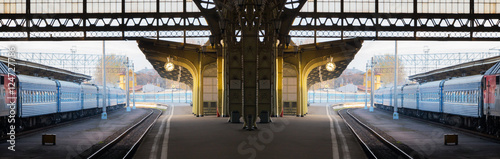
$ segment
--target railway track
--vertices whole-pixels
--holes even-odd
[[[16,132],[16,137],[24,137],[36,134],[36,133],[55,128],[57,128],[69,125],[75,124],[79,122],[86,121],[93,118],[98,117],[100,118],[101,117],[101,113],[96,113],[98,114],[83,117],[58,123],[45,126],[31,129],[19,132]],[[112,111],[107,111],[108,115],[109,115],[122,109],[120,106],[119,108]],[[9,136],[5,135],[0,137],[0,140],[7,140]]]
[[[351,130],[357,138],[369,158],[376,159],[380,158],[381,159],[395,159],[399,158],[408,159],[419,158],[418,155],[411,155],[392,143],[374,130],[362,122],[354,116],[349,112],[349,109],[338,110],[338,114],[343,118],[347,125]]]
[[[160,110],[155,109],[151,109],[150,108],[151,112],[135,124],[126,130],[111,141],[96,151],[91,154],[87,157],[88,159],[105,158],[109,159],[112,158],[132,158],[133,155],[138,146],[138,145],[145,135],[150,129],[163,112]]]

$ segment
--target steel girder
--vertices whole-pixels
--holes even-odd
[[[359,37],[364,39],[387,40],[498,40],[500,37],[500,15],[496,14],[452,14],[400,13],[395,14],[393,13],[314,13],[300,12],[295,20],[290,35],[296,37],[315,37],[334,38]],[[316,35],[313,34],[316,29]]]
[[[210,35],[210,31],[208,31],[208,25],[203,17],[202,13],[126,13],[113,14],[92,13],[78,13],[74,14],[6,14],[0,15],[0,35],[0,40],[126,40],[139,39],[144,37],[151,38],[188,37],[205,37]]]
[[[207,37],[211,35],[220,35],[220,19],[214,9],[210,10],[201,9],[201,12],[169,13],[121,13],[115,14],[93,13],[59,14],[0,14],[0,28],[2,37],[0,40],[113,40],[136,39],[145,37],[154,38],[185,37]],[[290,30],[289,35],[293,37],[343,38],[350,37],[359,37],[365,39],[388,40],[498,40],[500,36],[500,14],[442,14],[412,13],[329,13],[299,12],[282,14],[282,29],[281,34],[286,35],[285,31]]]

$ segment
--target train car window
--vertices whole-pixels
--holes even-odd
[[[496,76],[496,84],[499,85],[500,84],[500,80],[499,76]],[[3,79],[3,78],[2,77],[2,79]]]
[[[464,91],[460,91],[459,102],[462,103],[464,102]]]
[[[0,84],[3,85],[4,83],[4,76],[0,76]]]
[[[475,92],[472,94],[474,94],[474,98],[472,98],[474,101],[474,103],[477,103],[477,91],[473,91]]]
[[[471,99],[472,103],[475,103],[475,90],[471,91]]]
[[[26,96],[25,91],[21,91],[22,95],[21,94],[22,100],[21,99],[22,103],[26,103]]]
[[[466,103],[470,103],[469,100],[469,91],[465,91],[465,95],[464,98],[466,99],[464,99]]]

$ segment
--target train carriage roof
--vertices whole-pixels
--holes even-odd
[[[448,90],[462,90],[479,89],[479,88],[483,75],[475,75],[473,76],[469,76],[465,77],[457,78],[452,79],[445,82],[444,85],[443,89]]]
[[[9,67],[3,63],[1,61],[0,63],[0,73],[3,74],[9,74],[7,73],[15,74],[13,70],[11,69],[9,69]]]
[[[421,91],[438,91],[440,86],[443,81],[441,80],[437,81],[434,81],[421,84],[419,87]]]
[[[54,91],[57,89],[57,85],[56,85],[55,81],[45,78],[36,77],[32,76],[22,75],[17,75],[17,77],[19,81],[22,88],[23,89],[39,90]]]
[[[500,62],[497,62],[497,63],[487,70],[484,75],[491,75],[500,74]]]
[[[59,81],[61,85],[61,90],[65,92],[80,92],[81,87],[80,84],[71,82],[63,81]]]
[[[81,85],[82,87],[84,92],[87,93],[97,93],[97,87],[94,85],[83,84]]]
[[[410,85],[405,85],[403,91],[404,92],[406,93],[411,92],[416,92],[419,86],[418,84],[408,84]]]

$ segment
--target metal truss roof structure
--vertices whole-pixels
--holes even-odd
[[[431,73],[435,74],[436,70],[443,72],[442,70],[455,71],[454,74],[449,74],[443,75],[443,79],[448,77],[461,76],[463,74],[472,75],[482,73],[478,70],[485,69],[483,67],[472,70],[474,72],[468,72],[456,73],[457,72],[464,71],[466,70],[460,70],[459,68],[463,67],[462,64],[472,63],[475,65],[481,65],[482,61],[496,57],[500,56],[500,52],[468,52],[462,53],[448,53],[414,54],[406,54],[398,55],[401,68],[399,68],[399,72],[404,73],[410,77],[410,81],[414,79],[420,81],[425,78],[427,80],[432,78],[425,77]],[[394,55],[378,55],[374,56],[374,60],[375,66],[374,70],[378,73],[394,73],[393,61],[394,63]],[[379,64],[388,64],[390,65],[381,67]],[[432,79],[438,79],[438,77],[433,76]]]
[[[213,33],[211,28],[216,26],[209,26],[206,17],[210,16],[208,10],[215,10],[216,3],[224,4],[224,0],[110,0],[106,1],[88,0],[61,1],[56,0],[11,0],[0,5],[0,40],[120,40],[146,38],[205,37],[221,33]],[[365,39],[388,40],[500,40],[500,2],[484,0],[443,0],[437,1],[415,0],[366,0],[362,1],[350,0],[286,0],[285,8],[303,7],[297,15],[283,15],[294,20],[288,35],[295,37],[326,38],[340,38],[359,37]]]
[[[94,76],[97,69],[102,69],[101,64],[102,55],[98,54],[83,54],[61,53],[42,53],[22,52],[18,52],[14,58],[25,61],[48,66],[64,70],[72,71],[72,72],[84,74],[90,76]],[[109,64],[105,67],[108,73],[121,73],[126,71],[124,64],[126,61],[126,56],[122,55],[107,55],[106,62]],[[0,56],[8,56],[8,52],[2,51],[0,49]]]
[[[437,80],[450,79],[455,77],[459,77],[475,75],[481,74],[485,72],[496,64],[497,64],[500,59],[500,56],[496,56],[478,60],[470,61],[458,64],[425,72],[408,76],[409,80],[416,81],[420,83],[424,82],[428,82]]]

